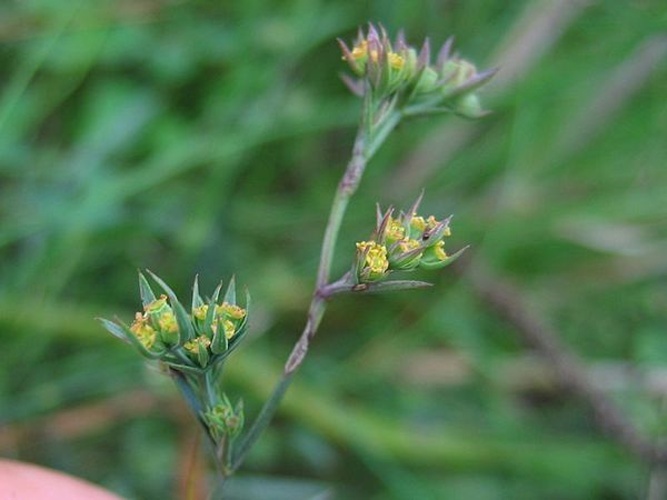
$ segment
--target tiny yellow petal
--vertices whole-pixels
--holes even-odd
[[[130,327],[130,331],[134,334],[141,344],[149,350],[154,344],[156,340],[156,332],[147,322],[148,318],[140,313],[136,313],[135,319]]]
[[[394,69],[398,70],[402,69],[405,63],[405,61],[403,57],[398,54],[394,52],[389,52],[388,57],[389,65]]]
[[[243,319],[246,316],[247,312],[246,310],[237,305],[230,304],[225,302],[218,306],[216,310],[217,314],[221,316],[225,316],[232,319],[237,320]]]
[[[445,242],[441,241],[436,244],[436,245],[434,249],[435,254],[438,259],[442,261],[448,258],[448,256],[445,251],[444,248],[444,243]]]
[[[352,57],[356,59],[361,59],[367,56],[367,42],[366,40],[362,40],[359,44],[354,47],[351,53]]]
[[[193,316],[197,319],[201,321],[204,321],[206,317],[208,310],[208,305],[204,304],[197,307],[193,310]]]
[[[144,307],[144,311],[151,313],[158,312],[166,306],[167,302],[167,296],[163,294],[159,299],[156,299]]]
[[[174,313],[169,311],[162,314],[158,320],[158,323],[161,330],[166,332],[173,333],[178,332],[178,327],[176,319]]]
[[[414,239],[406,238],[398,243],[399,247],[402,252],[408,252],[416,249],[420,247],[420,242]]]
[[[204,335],[198,337],[183,344],[184,349],[193,354],[198,354],[200,346],[203,346],[205,349],[209,347],[211,343],[210,339]]]
[[[423,232],[426,228],[426,222],[423,217],[414,215],[412,218],[410,224],[413,229]]]
[[[223,322],[223,326],[225,334],[225,336],[229,341],[236,333],[235,326],[233,322],[229,320],[227,320]]]
[[[387,226],[385,235],[387,239],[391,242],[402,240],[405,238],[405,229],[401,223],[398,219],[391,218]]]

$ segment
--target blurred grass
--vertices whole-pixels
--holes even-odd
[[[84,1],[32,0],[0,5],[0,337],[3,343],[0,377],[0,454],[62,469],[98,482],[129,498],[174,498],[181,492],[195,426],[178,404],[174,389],[98,326],[95,316],[130,318],[138,303],[135,269],[151,267],[184,295],[197,272],[205,290],[234,273],[255,297],[254,337],[228,364],[229,391],[245,397],[249,413],[256,410],[303,325],[329,202],[350,149],[359,106],[336,78],[342,67],[334,37],[350,38],[368,20],[380,21],[393,31],[402,26],[414,43],[428,35],[436,45],[455,33],[461,53],[483,64],[501,64],[501,72],[485,97],[494,114],[475,123],[449,118],[404,124],[372,165],[353,203],[340,241],[337,268],[345,271],[354,241],[369,234],[375,204],[406,204],[426,185],[426,209],[436,214],[455,213],[453,245],[473,244],[470,259],[484,262],[517,283],[533,307],[560,328],[565,341],[594,367],[605,366],[601,383],[646,433],[664,430],[666,335],[667,158],[667,14],[660,0],[629,2],[515,2],[508,6],[490,0],[340,3],[312,0],[213,2],[202,0]],[[328,490],[334,498],[635,499],[646,491],[650,470],[598,431],[585,404],[555,391],[508,325],[498,322],[462,279],[444,271],[432,277],[435,289],[397,295],[342,299],[333,303],[311,355],[277,419],[228,491],[233,498],[309,498]]]

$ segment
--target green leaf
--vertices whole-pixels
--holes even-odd
[[[139,281],[140,293],[142,304],[144,308],[156,300],[156,298],[150,286],[143,273],[139,272]]]
[[[234,305],[236,304],[236,287],[235,278],[236,277],[232,276],[229,283],[223,300],[229,304]]]
[[[228,348],[228,342],[225,334],[223,322],[222,320],[218,318],[217,323],[217,327],[212,340],[210,348],[212,353],[217,354],[223,354],[227,352]]]
[[[427,282],[414,280],[392,280],[381,282],[369,283],[367,288],[362,290],[355,290],[365,293],[377,293],[401,290],[417,289],[430,287],[433,285]]]
[[[212,332],[212,327],[214,319],[215,319],[217,303],[211,298],[208,303],[208,308],[203,327],[203,332],[212,338],[212,335],[208,335]]]
[[[112,321],[102,318],[97,318],[102,324],[104,328],[116,337],[125,342],[130,342],[128,338],[127,331],[118,324]]]
[[[202,369],[197,367],[184,364],[179,362],[173,361],[165,361],[166,364],[172,369],[180,372],[187,373],[195,375],[200,375],[204,372]]]
[[[246,314],[239,324],[238,328],[240,332],[246,330],[247,326],[248,319],[250,314],[251,298],[248,288],[246,287],[244,290],[245,301],[244,306],[245,311],[246,309]]]
[[[224,283],[220,282],[214,291],[213,295],[211,296],[211,300],[213,303],[217,303],[221,289],[222,289],[223,284]]]
[[[204,368],[208,365],[210,357],[209,354],[208,349],[201,342],[197,342],[198,348],[198,361],[202,368]]]
[[[111,333],[122,340],[129,343],[135,347],[142,355],[151,360],[158,359],[165,353],[164,349],[149,350],[146,346],[139,341],[135,335],[131,332],[127,326],[120,323],[115,323],[105,319],[99,318],[105,328]]]
[[[449,265],[459,258],[470,246],[466,246],[452,255],[448,257],[444,260],[436,260],[430,261],[427,259],[422,258],[419,267],[429,270],[440,269],[445,267]]]
[[[197,307],[198,307],[204,304],[204,303],[199,294],[198,275],[196,275],[194,280],[193,287],[192,300],[192,304],[191,308],[193,312]]]

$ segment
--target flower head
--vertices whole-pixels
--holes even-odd
[[[445,239],[451,235],[450,223],[451,217],[439,221],[433,216],[424,217],[416,213],[421,200],[421,196],[407,212],[400,212],[396,217],[392,208],[383,213],[378,208],[377,217],[377,224],[371,240],[356,243],[357,253],[354,268],[354,277],[358,283],[366,283],[381,280],[394,271],[407,271],[419,268],[433,269],[443,267],[453,262],[465,249],[461,250],[450,256],[445,250]]]
[[[198,282],[194,282],[192,305],[190,311],[186,310],[169,287],[157,276],[149,272],[165,293],[156,298],[148,282],[142,273],[139,278],[144,312],[137,312],[133,323],[128,327],[119,322],[102,320],[103,324],[110,332],[124,340],[137,346],[142,353],[150,358],[159,359],[175,370],[199,370],[212,366],[226,358],[238,344],[247,330],[247,303],[249,299],[246,293],[246,308],[242,307],[236,303],[235,282],[231,280],[223,299],[219,300],[222,284],[217,287],[211,298],[205,300],[199,295]]]
[[[244,417],[243,404],[240,399],[235,406],[232,405],[227,396],[223,394],[220,402],[206,411],[203,416],[207,424],[210,431],[219,439],[224,436],[228,436],[232,438],[236,437],[242,429],[244,424]]]
[[[442,46],[435,61],[431,61],[430,43],[427,38],[419,50],[407,44],[404,36],[401,32],[393,43],[382,26],[377,27],[370,23],[367,32],[359,31],[356,41],[351,49],[342,40],[338,40],[344,59],[358,80],[345,78],[345,82],[355,94],[363,95],[371,91],[378,100],[395,100],[406,114],[419,114],[437,111],[448,111],[472,118],[485,115],[475,91],[495,74],[495,69],[479,72],[473,64],[451,52],[453,41],[452,37]]]

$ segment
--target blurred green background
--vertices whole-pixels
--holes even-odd
[[[303,326],[328,208],[351,147],[360,105],[337,77],[345,69],[334,38],[353,39],[357,27],[373,20],[419,44],[426,35],[436,47],[454,33],[460,52],[483,68],[498,65],[502,68],[482,96],[493,114],[477,122],[444,117],[404,123],[371,165],[346,218],[336,257],[335,273],[345,272],[352,259],[354,242],[370,235],[376,204],[406,206],[425,187],[424,211],[439,216],[455,213],[450,249],[472,244],[467,259],[516,284],[531,310],[556,326],[563,341],[585,360],[594,383],[610,395],[644,433],[657,436],[665,429],[667,384],[667,12],[663,0],[617,2],[448,0],[334,2],[322,0],[243,1],[171,0],[4,0],[0,10],[0,456],[32,461],[90,479],[130,499],[186,498],[187,478],[204,481],[206,448],[196,451],[197,428],[169,381],[101,328],[94,318],[118,316],[128,322],[139,307],[135,270],[150,267],[186,298],[196,273],[205,292],[233,274],[251,290],[254,304],[251,339],[228,361],[227,393],[244,398],[249,417],[255,414]],[[275,421],[229,486],[227,499],[359,498],[438,499],[627,499],[647,496],[661,477],[598,430],[588,404],[558,389],[547,367],[473,291],[466,276],[448,270],[418,276],[435,282],[431,290],[334,300],[310,354]]]

